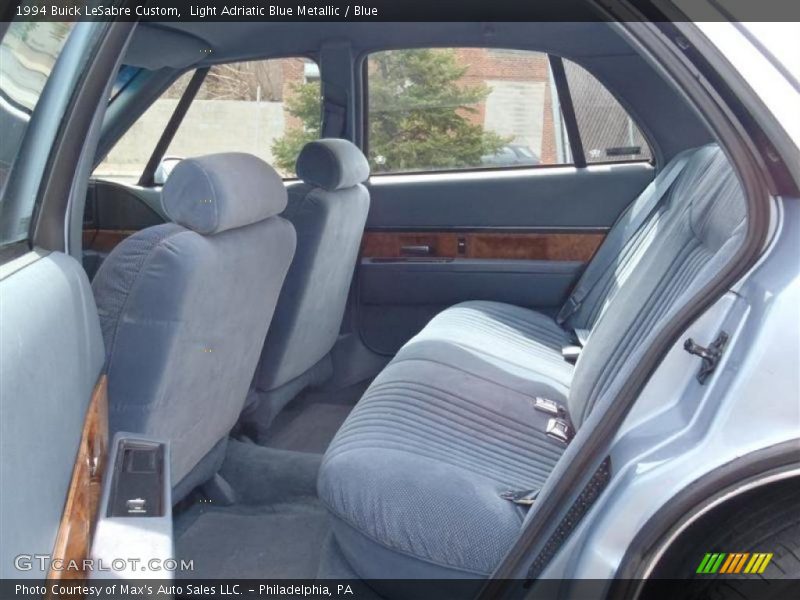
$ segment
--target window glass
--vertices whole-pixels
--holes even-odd
[[[127,65],[122,65],[119,70],[115,79],[112,85],[112,88],[110,96],[110,101],[113,101],[143,69]]]
[[[34,114],[46,83],[73,27],[73,23],[51,22],[11,22],[0,44],[0,209],[4,217],[16,219],[14,224],[3,223],[1,245],[27,238],[33,203],[20,214],[5,205],[10,200],[5,197],[5,186],[9,173],[20,150],[30,121]]]
[[[650,160],[652,156],[651,150],[637,125],[611,93],[594,77],[580,66],[568,60],[564,60],[564,67],[586,160],[588,164],[601,162],[639,160]]]
[[[131,184],[137,183],[161,135],[194,73],[193,71],[182,75],[162,94],[130,128],[116,144],[94,171],[94,177]]]
[[[305,58],[285,58],[218,65],[211,68],[168,148],[164,157],[181,158],[219,152],[245,152],[258,156],[273,166],[285,177],[294,176],[294,163],[304,143],[319,137],[321,109],[319,71],[316,64]],[[119,141],[95,171],[95,177],[135,183],[139,178],[151,154],[193,73],[186,73],[153,104]]]
[[[368,58],[368,137],[369,159],[374,173],[486,168],[563,164],[571,161],[546,54],[540,52],[461,48],[457,49],[419,49],[386,51],[373,54]]]

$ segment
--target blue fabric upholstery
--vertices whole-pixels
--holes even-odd
[[[570,338],[552,319],[523,308],[484,302],[468,302],[446,310],[403,347],[365,393],[328,448],[319,474],[318,493],[335,518],[334,532],[340,549],[360,576],[374,578],[488,576],[518,537],[526,511],[500,497],[502,491],[538,489],[546,485],[567,445],[545,436],[546,415],[532,407],[536,395],[556,400],[578,431],[588,416],[596,420],[609,395],[625,378],[648,342],[686,302],[689,295],[710,281],[739,245],[744,231],[745,205],[740,186],[724,154],[715,146],[696,151],[674,185],[667,202],[621,248],[619,258],[578,319],[593,323],[592,332],[574,368],[558,361],[562,343]]]
[[[578,310],[566,321],[569,327],[591,330],[618,290],[625,282],[650,246],[660,234],[670,214],[688,201],[685,195],[685,181],[694,177],[709,156],[719,152],[717,145],[707,145],[700,148],[685,151],[676,157],[639,196],[622,215],[604,240],[592,261],[587,266],[576,288],[586,279],[593,278],[593,272],[607,262],[600,257],[607,253],[614,258],[606,269],[597,277],[597,281]],[[667,192],[655,211],[643,225],[634,231],[631,227],[631,223],[646,204],[649,195],[660,186],[660,181],[675,163],[685,156],[689,157],[684,170]]]
[[[297,251],[286,279],[273,322],[268,334],[254,381],[256,403],[248,418],[263,429],[292,396],[279,390],[299,380],[332,349],[339,333],[369,206],[369,195],[365,187],[353,179],[351,163],[357,163],[356,156],[366,162],[359,150],[348,141],[331,139],[308,143],[298,160],[298,168],[309,152],[329,152],[330,162],[318,161],[315,166],[348,175],[337,175],[336,192],[306,184],[291,185],[289,204],[282,216],[294,225],[298,238]],[[333,175],[321,173],[316,179],[332,179]],[[366,177],[368,171],[360,173],[359,177]],[[341,187],[347,181],[351,187]]]
[[[171,173],[163,189],[162,197],[164,209],[172,221],[201,234],[208,235],[250,224],[278,214],[286,208],[287,194],[282,178],[262,160],[252,155],[241,153],[222,153],[182,160]]]
[[[334,191],[353,187],[367,180],[370,173],[368,161],[359,148],[347,140],[335,138],[324,138],[306,144],[297,159],[296,168],[297,176],[307,184],[313,187],[318,187],[328,191]]]
[[[252,219],[275,209],[236,212],[237,198],[229,195],[244,188],[224,181],[228,177],[247,178],[254,182],[271,180],[262,161],[236,161],[241,168],[227,170],[230,161],[206,158],[189,161],[214,174],[215,205],[221,209],[218,219],[209,227],[223,232],[205,236],[173,223],[144,229],[119,244],[104,262],[92,282],[106,347],[110,408],[109,420],[112,431],[130,431],[167,439],[172,443],[172,484],[178,484],[228,434],[241,412],[280,290],[294,252],[295,232],[290,223],[276,216],[231,229],[231,223]],[[165,187],[165,204],[175,206],[172,194],[184,195],[184,185]],[[197,205],[198,219],[184,211],[184,222],[201,223],[207,216],[205,205]],[[263,200],[262,205],[277,207],[281,199]],[[243,196],[243,202],[253,202],[255,195]],[[180,181],[188,171],[176,172]],[[188,202],[180,210],[189,211]]]
[[[565,399],[572,379],[573,366],[562,358],[562,348],[571,343],[570,335],[550,317],[528,309],[498,302],[472,301],[458,304],[434,317],[420,333],[406,343],[396,356],[396,360],[412,358],[427,359],[462,367],[468,365],[472,372],[520,385],[519,391],[530,392],[527,382],[535,382],[539,392],[555,400]]]
[[[563,445],[544,436],[545,415],[535,410],[529,396],[476,375],[465,369],[430,360],[397,358],[378,376],[341,428],[325,456],[318,483],[319,495],[335,516],[377,545],[439,567],[437,577],[488,575],[506,551],[519,530],[525,511],[498,496],[504,491],[526,489],[541,485],[563,450]],[[395,577],[391,569],[379,574],[370,571],[370,555],[351,557],[352,566],[363,577]],[[421,564],[418,570],[406,573],[412,577],[425,577],[430,572]],[[348,544],[339,539],[341,547],[347,554]]]
[[[674,186],[672,198],[674,206],[659,224],[652,243],[630,272],[622,285],[618,286],[613,298],[601,315],[577,363],[570,392],[569,408],[574,424],[580,425],[598,400],[630,367],[630,359],[658,329],[658,325],[684,304],[686,295],[708,282],[740,244],[744,232],[745,204],[739,183],[724,154],[718,147],[704,147],[702,152],[696,154]]]

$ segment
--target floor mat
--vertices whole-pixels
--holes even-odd
[[[193,560],[193,571],[182,572],[180,576],[198,578],[307,579],[317,578],[322,561],[326,565],[332,561],[325,557],[331,530],[330,517],[316,496],[316,480],[322,456],[336,433],[369,384],[365,383],[334,392],[305,392],[277,416],[266,437],[264,446],[230,439],[220,474],[235,492],[236,503],[230,506],[197,503],[179,512],[173,520],[177,558]],[[324,569],[328,577],[339,571],[329,566]]]
[[[278,414],[262,441],[264,445],[273,448],[311,453],[323,454],[338,430],[367,387],[368,381],[334,392],[309,392],[303,393]]]
[[[227,507],[198,502],[179,511],[174,518],[175,547],[179,558],[194,560],[194,570],[182,573],[184,577],[205,578],[315,578],[317,574],[326,539],[330,532],[329,515],[316,497],[316,479],[321,459],[320,455],[268,448],[231,439],[228,443],[226,457],[219,472],[235,493],[236,503]]]
[[[184,577],[273,579],[316,578],[323,548],[330,529],[329,518],[324,508],[315,502],[295,502],[291,504],[262,507],[210,507],[198,505],[182,515],[176,530],[176,551],[179,559],[192,559],[194,570],[181,573]]]

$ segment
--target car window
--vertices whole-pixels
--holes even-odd
[[[541,52],[479,48],[393,50],[370,54],[367,64],[367,140],[368,156],[374,173],[392,173],[542,166],[571,164],[573,160],[564,114],[548,56]],[[571,65],[571,80],[579,87],[576,111],[593,162],[650,158],[649,149],[639,130],[621,107],[594,77],[576,65]]]
[[[285,177],[294,177],[294,163],[302,147],[306,142],[319,137],[321,109],[319,71],[315,63],[305,58],[283,58],[216,65],[210,69],[164,154],[165,158],[181,158],[219,152],[246,152],[260,157],[273,166]],[[138,181],[164,129],[194,73],[190,72],[183,75],[157,100],[147,110],[116,144],[95,171],[95,177],[133,183]]]
[[[181,75],[145,112],[127,131],[95,169],[93,176],[98,178],[125,183],[134,184],[138,182],[146,164],[178,103],[194,73],[193,71]],[[120,72],[115,83],[115,87],[119,82],[121,90],[124,85],[121,80],[123,76]],[[115,95],[112,88],[112,103]]]
[[[22,203],[22,199],[6,198],[6,183],[20,150],[46,84],[73,28],[73,23],[53,22],[15,22],[10,24],[0,44],[0,210],[4,219],[14,219],[14,223],[3,223],[1,245],[27,238],[34,201],[29,200],[24,206],[10,207],[12,200]]]
[[[558,106],[545,53],[523,51],[501,51],[479,48],[393,50],[371,54],[368,60],[368,140],[369,158],[374,172],[432,171],[489,167],[548,165],[568,163],[569,151],[563,146],[554,115]]]
[[[652,153],[641,131],[632,118],[609,91],[593,76],[580,66],[568,60],[563,62],[584,153],[587,163],[652,159]]]

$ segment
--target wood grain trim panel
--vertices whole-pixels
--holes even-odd
[[[410,256],[402,251],[403,246],[429,246],[431,250],[430,257],[447,258],[504,259],[519,260],[576,261],[586,262],[590,260],[605,237],[604,233],[591,232],[571,233],[560,232],[556,233],[448,232],[378,232],[366,231],[362,241],[362,256],[366,258],[405,258]]]
[[[103,374],[95,386],[85,419],[82,435],[62,517],[52,555],[51,565],[60,564],[62,568],[55,570],[51,567],[47,577],[49,580],[82,579],[87,575],[80,567],[84,558],[88,557],[101,494],[104,473],[105,475],[109,441],[108,416],[107,379]],[[78,569],[67,568],[74,564],[69,561],[74,561]]]
[[[94,250],[100,252],[109,252],[125,239],[137,231],[134,230],[93,229],[95,230],[83,230],[83,248]]]

